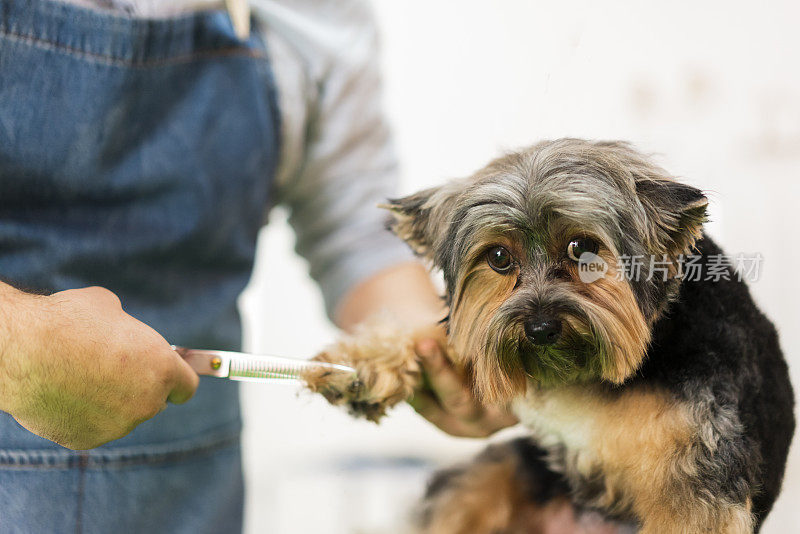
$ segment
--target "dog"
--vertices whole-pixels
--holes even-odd
[[[390,229],[443,274],[449,314],[445,321],[447,356],[465,368],[475,393],[485,403],[507,404],[529,431],[529,436],[489,448],[473,462],[435,475],[421,509],[419,531],[434,533],[476,533],[537,532],[537,514],[550,503],[567,499],[579,510],[596,510],[609,519],[631,522],[643,533],[742,533],[758,531],[779,492],[794,426],[793,392],[774,326],[757,308],[745,284],[729,265],[717,266],[715,279],[687,275],[687,266],[712,268],[723,252],[703,231],[708,200],[701,190],[679,182],[627,143],[565,139],[543,142],[495,160],[474,175],[388,202]],[[351,412],[377,422],[390,407],[409,398],[422,379],[413,341],[429,334],[382,323],[368,325],[325,350],[316,359],[355,366],[357,378],[307,376],[308,386],[335,404],[349,405]],[[633,266],[632,258],[654,258]]]

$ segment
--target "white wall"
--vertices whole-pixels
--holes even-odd
[[[388,111],[394,121],[403,167],[402,191],[410,191],[473,171],[499,152],[544,138],[567,136],[628,139],[648,151],[658,152],[665,167],[711,193],[711,233],[731,252],[761,252],[765,258],[760,280],[752,285],[753,294],[779,327],[796,384],[800,384],[800,290],[797,204],[800,200],[800,10],[794,2],[674,1],[670,2],[584,1],[557,2],[436,0],[375,1],[383,32]],[[247,385],[244,390],[247,429],[245,439],[248,482],[248,532],[391,532],[421,489],[431,464],[466,459],[482,443],[445,437],[406,409],[398,409],[381,427],[353,420],[313,398],[287,389]],[[335,331],[324,321],[319,295],[305,274],[305,265],[291,253],[292,238],[279,212],[263,235],[255,278],[243,299],[249,348],[279,354],[309,356],[332,338]],[[795,446],[783,494],[763,532],[781,533],[800,526],[800,509],[792,504],[800,499],[800,459]]]

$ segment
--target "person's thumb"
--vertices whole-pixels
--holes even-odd
[[[417,341],[415,347],[416,350],[419,355],[425,357],[433,357],[437,356],[440,352],[440,348],[438,342],[434,339],[428,338],[426,339],[422,339]]]
[[[441,347],[437,340],[430,338],[425,338],[416,341],[415,346],[415,351],[427,366],[431,366],[435,368],[439,367],[444,363],[443,358],[443,352]]]
[[[174,364],[173,377],[173,385],[170,393],[168,396],[168,401],[175,404],[181,404],[186,402],[194,395],[199,383],[199,376],[184,359],[179,356],[177,352],[172,351]]]

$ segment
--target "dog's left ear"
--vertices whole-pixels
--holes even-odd
[[[443,240],[453,214],[456,198],[463,189],[463,185],[456,181],[436,187],[427,189],[402,198],[389,200],[387,204],[379,205],[391,212],[391,218],[387,224],[388,228],[407,243],[417,255],[435,261],[435,252]]]
[[[709,201],[700,189],[669,179],[658,178],[652,179],[648,178],[637,180],[636,185],[637,193],[651,223],[655,229],[655,235],[651,236],[659,254],[667,254],[672,257],[688,253],[702,233],[702,225],[707,219],[706,211]]]

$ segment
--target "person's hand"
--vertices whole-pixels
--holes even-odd
[[[421,364],[423,375],[421,386],[408,401],[417,412],[442,430],[452,435],[462,437],[486,437],[501,429],[518,423],[518,419],[506,407],[500,406],[484,405],[475,396],[463,372],[451,363],[437,340],[431,338],[417,341],[415,348]]]
[[[153,417],[165,408],[167,402],[182,403],[191,398],[198,384],[198,376],[157,332],[124,312],[116,295],[106,289],[95,287],[65,291],[46,297],[25,294],[4,286],[0,292],[0,408],[10,414],[23,426],[34,433],[71,449],[88,449],[124,436],[142,422]]]

